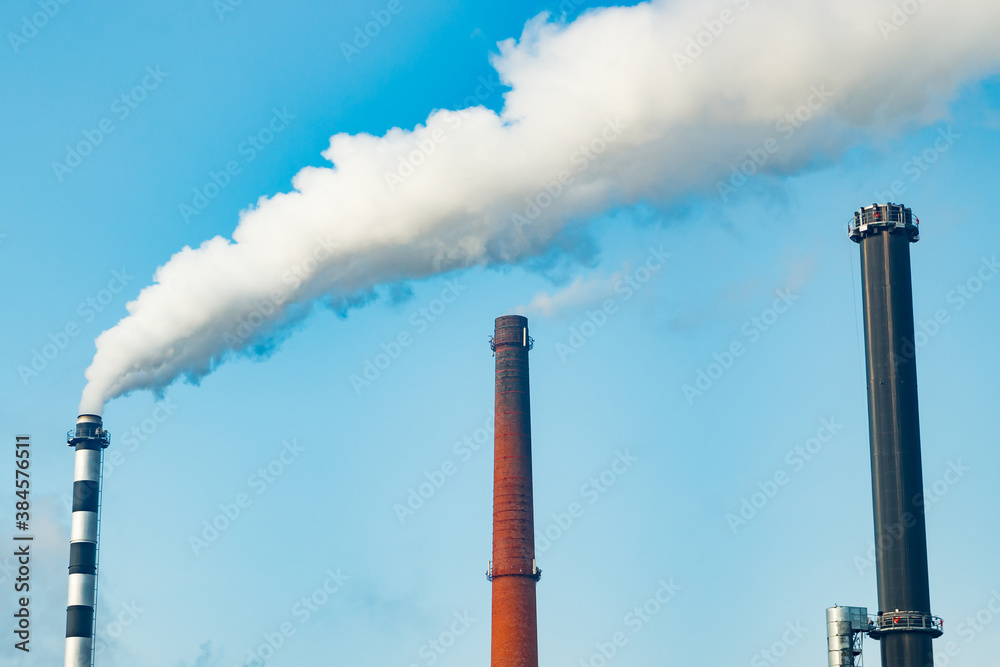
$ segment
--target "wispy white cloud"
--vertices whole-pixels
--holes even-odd
[[[621,273],[617,272],[609,276],[601,274],[587,277],[579,276],[569,285],[552,293],[545,291],[538,292],[528,304],[517,307],[512,311],[516,314],[527,315],[540,315],[546,317],[558,317],[569,311],[577,312],[581,309],[591,306],[613,296],[615,285],[621,281]]]

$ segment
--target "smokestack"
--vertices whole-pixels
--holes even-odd
[[[922,479],[909,243],[919,240],[918,222],[907,207],[890,203],[860,208],[849,227],[849,237],[860,245],[866,355],[879,612],[876,630],[869,634],[881,642],[881,667],[933,667],[932,638],[941,635],[941,621],[930,614],[929,580]]]
[[[495,452],[494,475],[493,556],[487,575],[492,583],[492,667],[538,667],[536,600],[536,585],[542,572],[535,566],[533,512],[528,353],[534,343],[528,335],[527,318],[520,316],[503,316],[496,319],[491,345],[496,359],[495,394]]]
[[[70,552],[68,605],[67,612],[65,667],[92,667],[97,584],[97,558],[103,450],[109,445],[110,436],[102,427],[102,418],[96,415],[84,414],[79,416],[75,430],[69,432],[67,439],[69,445],[75,447],[74,486]]]

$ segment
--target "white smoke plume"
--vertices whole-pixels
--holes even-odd
[[[654,2],[587,12],[569,24],[541,16],[528,23],[519,41],[503,42],[493,64],[509,90],[501,114],[479,107],[457,112],[437,110],[413,130],[393,128],[383,136],[337,134],[323,153],[331,167],[302,169],[293,179],[293,191],[263,198],[242,213],[231,240],[219,237],[180,251],[156,272],[153,283],[128,305],[128,316],[99,336],[80,411],[99,413],[107,400],[138,389],[160,390],[178,378],[199,379],[227,356],[269,345],[319,299],[342,304],[369,294],[373,288],[474,266],[514,263],[553,250],[566,230],[613,206],[639,202],[668,203],[677,196],[728,194],[743,181],[733,167],[774,175],[793,173],[818,159],[830,160],[851,146],[940,120],[960,87],[996,71],[1000,60],[1000,3],[990,0],[873,2],[869,0],[736,0],[719,2]]]

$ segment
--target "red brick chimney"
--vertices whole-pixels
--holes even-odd
[[[526,317],[504,316],[496,319],[491,345],[496,357],[495,402],[493,557],[488,575],[492,583],[492,667],[538,667],[536,599],[536,586],[541,571],[535,566],[528,357],[532,342],[528,335]]]

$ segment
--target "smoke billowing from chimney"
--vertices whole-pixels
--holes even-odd
[[[128,316],[100,336],[79,411],[99,414],[105,401],[137,389],[162,389],[181,376],[196,381],[229,355],[268,349],[319,300],[341,305],[371,295],[376,287],[471,267],[515,263],[558,249],[571,225],[615,205],[668,201],[691,193],[715,195],[741,165],[760,174],[786,175],[866,140],[943,118],[947,103],[961,85],[995,70],[1000,60],[1000,5],[992,0],[963,1],[959,11],[947,3],[916,4],[917,14],[894,17],[888,7],[863,1],[736,0],[716,3],[651,3],[589,11],[567,25],[540,17],[528,22],[520,41],[504,41],[492,62],[509,90],[501,114],[479,107],[456,112],[437,110],[413,130],[394,128],[382,136],[337,134],[322,155],[333,164],[328,168],[306,167],[293,178],[294,191],[265,197],[243,212],[231,240],[218,237],[180,251],[156,272],[153,283],[128,305]]]

